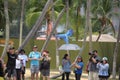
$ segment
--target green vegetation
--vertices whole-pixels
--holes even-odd
[[[102,42],[101,44],[101,42],[97,43],[98,42],[93,42],[93,49],[99,50],[98,51],[98,55],[99,53],[100,57],[104,56],[108,57],[108,61],[109,60],[108,62],[110,63],[111,70],[112,68],[112,64],[113,58],[112,54],[113,56],[113,52],[115,44],[115,43]],[[50,51],[50,55],[52,59],[51,62],[51,69],[56,69],[56,55],[55,51],[56,53],[55,49],[56,51],[55,41],[50,41],[47,47],[47,51],[48,50]],[[39,51],[40,51],[43,45],[44,41],[42,40],[30,40],[30,42],[26,45],[24,49],[25,49],[27,56],[32,49],[32,46],[35,45],[37,45],[39,49]],[[81,53],[82,58],[83,57],[84,63],[85,65],[84,64],[84,68],[85,70],[85,66],[89,58],[88,51],[89,53],[89,45],[90,44],[86,43],[87,44],[83,52],[84,53]],[[71,61],[73,62],[77,55],[78,55],[79,51],[70,51]],[[18,39],[12,39],[10,40],[14,41],[14,45],[17,50],[18,46]],[[59,51],[60,58],[60,62],[63,56],[66,52],[67,51]],[[70,43],[76,44],[80,46],[81,48],[82,42],[71,41]],[[117,58],[118,58],[117,63],[117,72],[118,70],[118,66],[120,65],[119,62],[120,60],[119,59],[120,55],[118,55]],[[61,40],[59,42],[59,46],[65,43]],[[3,47],[0,47],[0,53],[2,53]],[[27,67],[29,67],[29,61],[27,64]],[[120,51],[120,46],[119,49]]]

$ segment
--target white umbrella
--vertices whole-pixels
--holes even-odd
[[[81,49],[78,45],[74,44],[64,44],[57,49],[59,50],[80,50]]]

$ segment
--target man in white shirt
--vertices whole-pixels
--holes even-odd
[[[18,56],[21,61],[21,74],[22,78],[21,76],[22,80],[24,80],[25,75],[24,77],[25,72],[26,64],[26,63],[28,60],[28,58],[26,54],[25,55],[25,50],[23,49],[21,49]]]

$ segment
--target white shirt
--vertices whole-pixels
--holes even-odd
[[[23,66],[26,67],[26,63],[28,60],[28,59],[27,55],[23,54],[19,54],[18,57],[19,59],[23,61]]]
[[[20,69],[21,67],[21,61],[18,59],[16,59],[16,69]]]

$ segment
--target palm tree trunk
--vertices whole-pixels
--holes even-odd
[[[120,35],[120,17],[119,20],[119,27],[117,40],[114,52],[113,59],[113,63],[112,76],[114,80],[116,77],[116,65],[118,64],[116,64],[118,52],[119,47]]]
[[[41,25],[45,15],[48,9],[51,4],[51,0],[48,0],[43,10],[41,15],[36,22],[32,29],[28,34],[25,39],[21,45],[18,49],[18,52],[21,48],[25,48],[24,47],[32,37],[38,29],[40,25]]]
[[[59,57],[58,44],[58,39],[56,38],[55,42],[56,40],[56,45],[55,43],[56,47],[56,68],[58,68],[60,63],[59,58]],[[54,26],[55,20],[55,18],[54,14],[55,16],[54,5],[52,8],[52,21]],[[57,32],[55,29],[55,34],[56,36]],[[53,2],[55,0],[52,0],[52,4]]]
[[[10,25],[8,24],[10,24],[9,20],[8,7],[8,0],[4,0],[4,10],[6,21],[6,36],[5,45],[1,58],[4,59],[6,53],[7,47],[8,49],[9,39],[9,32],[10,28],[9,30]]]
[[[87,5],[86,18],[87,20],[86,25],[88,26],[89,30],[89,50],[91,53],[92,49],[92,29],[91,24],[90,11],[91,4],[91,0],[87,0]]]
[[[25,0],[22,0],[22,6],[21,13],[20,26],[20,31],[19,42],[19,46],[21,46],[22,42],[22,36],[23,28],[23,24],[24,12],[25,4]]]
[[[45,49],[46,49],[48,43],[56,28],[59,22],[63,15],[65,11],[65,8],[63,8],[63,9],[60,13],[56,21],[50,34],[47,38],[41,50],[41,52]]]
[[[66,0],[66,30],[65,28],[66,32],[68,30],[69,22],[69,0]]]

